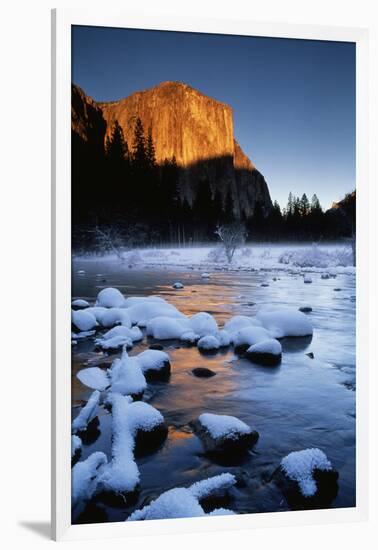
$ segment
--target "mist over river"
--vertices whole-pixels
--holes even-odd
[[[313,311],[308,314],[314,329],[313,337],[282,339],[282,363],[275,367],[263,367],[237,356],[230,347],[216,353],[203,355],[196,346],[189,346],[178,341],[159,341],[169,355],[172,371],[169,381],[149,383],[143,398],[161,412],[169,429],[168,438],[158,451],[136,459],[140,473],[140,490],[134,502],[126,507],[113,507],[98,502],[83,521],[123,521],[133,512],[172,487],[187,486],[198,480],[224,472],[235,473],[243,482],[233,489],[227,506],[237,513],[248,513],[290,510],[288,504],[271,477],[283,457],[292,451],[315,447],[322,449],[339,473],[338,492],[331,507],[350,507],[355,505],[355,277],[352,273],[338,273],[336,277],[322,280],[320,272],[311,273],[312,284],[305,284],[299,269],[247,271],[212,271],[210,278],[202,278],[200,269],[158,267],[147,269],[139,267],[133,268],[119,261],[75,258],[73,262],[72,297],[84,299],[93,304],[99,291],[107,287],[116,287],[126,297],[155,295],[162,297],[188,316],[201,311],[211,312],[220,326],[234,315],[254,316],[260,306],[273,305],[294,307],[311,306]],[[188,424],[204,412],[236,416],[260,433],[260,439],[241,463],[218,463],[204,455],[203,446]],[[73,346],[72,393],[73,417],[92,392],[75,377],[81,368],[110,362],[121,355],[94,351],[94,338],[81,339]],[[95,451],[102,451],[110,458],[111,430],[111,414],[100,406],[98,435],[83,444],[81,461]],[[211,378],[196,378],[191,371],[196,367],[208,367],[217,373]],[[148,348],[152,340],[145,338],[131,349],[128,355],[133,356]],[[176,281],[183,283],[184,289],[174,290],[172,285]],[[269,286],[260,286],[264,280]]]

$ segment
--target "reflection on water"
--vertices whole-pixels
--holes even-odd
[[[314,338],[283,339],[283,363],[275,368],[260,367],[238,357],[230,350],[212,355],[201,355],[195,347],[179,347],[177,342],[164,342],[164,348],[171,357],[172,373],[169,382],[150,384],[144,398],[162,412],[169,427],[168,440],[157,453],[137,459],[141,475],[141,489],[136,502],[128,508],[102,507],[109,521],[123,521],[132,511],[174,486],[187,485],[199,479],[226,471],[236,473],[243,483],[232,492],[231,508],[239,513],[287,510],[288,506],[277,487],[271,482],[271,476],[283,456],[291,451],[316,446],[324,450],[340,474],[338,495],[332,503],[333,507],[355,506],[355,392],[355,283],[354,276],[340,275],[335,279],[322,280],[319,274],[312,274],[313,283],[307,286],[300,275],[279,272],[279,280],[273,281],[277,273],[216,273],[209,279],[201,279],[200,272],[137,271],[99,261],[74,261],[73,297],[80,297],[93,301],[99,290],[106,286],[116,286],[127,296],[156,295],[162,296],[188,316],[203,310],[212,313],[220,324],[235,314],[254,315],[259,307],[265,304],[286,305],[297,307],[309,305],[314,309],[309,315],[314,326]],[[236,416],[261,433],[258,443],[242,462],[235,465],[217,464],[203,453],[202,445],[189,426],[189,422],[205,411]],[[76,379],[76,372],[85,365],[109,364],[113,358],[93,351],[93,341],[85,340],[74,347],[72,378],[73,406],[81,404],[92,393]],[[102,408],[97,438],[83,448],[82,459],[98,449],[109,455],[111,415]],[[217,374],[211,378],[196,378],[191,369],[202,366],[209,368]],[[145,340],[133,348],[130,354],[137,354],[149,345]],[[172,290],[171,284],[179,280],[185,285],[183,290]],[[267,277],[270,283],[268,287],[259,286]],[[85,275],[75,274],[80,269],[85,269]],[[308,351],[313,353],[313,358],[307,356]]]

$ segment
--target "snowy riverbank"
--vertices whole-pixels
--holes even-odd
[[[309,243],[299,244],[275,244],[269,243],[248,245],[236,250],[232,263],[228,263],[224,252],[221,246],[200,246],[181,248],[140,248],[122,252],[123,259],[122,264],[130,268],[151,268],[200,269],[204,271],[215,270],[219,271],[262,270],[305,271],[339,273],[354,273],[352,249],[349,243],[343,243],[317,245]],[[97,261],[100,256],[81,256],[79,261]],[[101,259],[120,260],[114,255],[109,254]]]

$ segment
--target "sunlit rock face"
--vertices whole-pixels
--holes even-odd
[[[167,81],[147,90],[138,92],[118,101],[98,104],[88,97],[88,111],[94,106],[101,110],[106,126],[105,136],[110,134],[115,121],[119,121],[130,149],[133,145],[135,124],[138,116],[141,120],[146,134],[151,129],[158,165],[174,157],[180,170],[180,178],[182,198],[186,197],[191,204],[194,200],[201,182],[208,180],[213,192],[219,190],[224,201],[229,189],[233,197],[236,213],[248,216],[253,213],[256,202],[259,201],[263,209],[268,213],[272,206],[268,188],[264,178],[256,169],[234,138],[233,118],[232,107],[207,96],[184,83]],[[72,121],[73,129],[85,136],[85,122],[78,115]],[[91,112],[86,122],[91,124]]]

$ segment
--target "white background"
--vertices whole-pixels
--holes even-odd
[[[0,501],[0,539],[4,548],[25,547],[32,549],[53,544],[49,539],[50,491],[50,179],[50,8],[75,6],[104,9],[108,6],[144,10],[149,14],[158,13],[282,22],[369,27],[371,34],[370,81],[370,163],[371,179],[370,204],[372,225],[371,252],[371,421],[369,426],[371,446],[371,510],[369,523],[312,527],[265,529],[215,534],[154,537],[108,541],[69,543],[70,548],[102,548],[104,544],[116,548],[134,545],[140,550],[152,545],[156,548],[199,547],[235,548],[245,546],[256,548],[314,548],[370,549],[378,543],[377,422],[377,366],[373,346],[377,336],[375,279],[377,228],[377,180],[378,17],[372,0],[262,0],[254,1],[192,0],[184,2],[164,0],[132,2],[92,2],[19,2],[12,7],[2,6],[0,42],[2,82],[0,86],[1,194],[0,204],[1,274],[0,297],[1,347],[0,436],[1,440]]]

